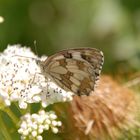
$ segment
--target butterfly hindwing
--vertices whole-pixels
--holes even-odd
[[[91,91],[92,90],[94,90],[95,80],[95,76],[96,78],[95,72],[94,72],[92,67],[87,63],[86,62],[72,59],[65,59],[65,62],[63,62],[63,65],[55,65],[57,66],[51,65],[49,67],[49,73],[56,83],[61,87],[67,90],[69,90],[73,92],[78,95],[82,95],[84,94],[88,95]],[[57,63],[59,62],[57,59],[55,63]]]

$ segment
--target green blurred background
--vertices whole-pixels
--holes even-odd
[[[35,53],[34,41],[36,40],[37,44],[37,50],[40,55],[45,54],[50,55],[62,49],[80,47],[93,47],[101,49],[104,53],[105,57],[105,62],[103,70],[104,73],[110,73],[114,74],[118,73],[123,74],[133,73],[134,72],[139,71],[140,67],[140,38],[140,0],[74,0],[11,0],[0,0],[0,16],[3,16],[5,20],[4,22],[0,24],[0,51],[4,50],[8,44],[21,44],[26,46],[30,46]]]
[[[6,48],[9,43],[11,45],[16,44],[20,44],[23,46],[30,46],[35,53],[35,47],[34,42],[36,39],[37,45],[37,50],[39,55],[50,55],[62,49],[81,47],[94,47],[104,51],[105,61],[103,68],[103,73],[108,73],[114,75],[119,75],[120,78],[122,74],[124,77],[134,73],[139,72],[140,68],[140,0],[68,0],[4,0],[0,0],[0,16],[4,16],[4,22],[0,24],[0,51],[2,51]],[[4,115],[5,120],[10,124],[10,127],[15,125],[9,123]],[[17,136],[13,136],[14,138]]]

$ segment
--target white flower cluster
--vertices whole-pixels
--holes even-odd
[[[41,140],[43,139],[41,135],[43,132],[43,131],[51,129],[53,133],[58,133],[58,126],[59,128],[62,124],[61,121],[58,121],[57,118],[56,114],[52,111],[48,112],[45,112],[44,110],[40,110],[38,114],[31,114],[33,115],[29,114],[29,113],[21,117],[21,122],[20,127],[18,131],[21,135],[21,138],[22,140],[27,139]]]
[[[8,106],[14,101],[18,101],[19,103],[20,108],[27,108],[28,103],[32,103],[41,102],[43,107],[45,107],[50,104],[57,102],[68,101],[72,100],[72,93],[66,91],[57,86],[53,81],[46,82],[44,75],[40,74],[41,72],[40,67],[36,64],[36,60],[39,59],[30,49],[26,47],[22,47],[19,45],[14,45],[12,46],[8,46],[6,50],[5,49],[3,53],[0,53],[0,95],[1,99],[0,101],[4,102],[6,106]]]

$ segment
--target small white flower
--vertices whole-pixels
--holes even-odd
[[[55,126],[59,125],[58,124],[57,121],[53,120],[55,121],[52,121],[52,125]]]
[[[0,66],[1,64],[0,71],[0,96],[3,100],[6,106],[10,106],[11,102],[18,101],[19,103],[19,107],[25,109],[26,109],[29,103],[34,103],[41,102],[42,106],[45,107],[56,102],[60,102],[73,100],[72,99],[72,93],[64,90],[57,86],[53,81],[48,81],[47,83],[45,76],[38,73],[41,73],[40,67],[37,65],[36,60],[39,59],[30,49],[26,47],[22,47],[19,45],[14,45],[12,46],[8,46],[6,50],[4,50],[4,52],[0,54]],[[44,56],[40,59],[46,59]]]
[[[61,126],[62,124],[61,120],[60,122],[59,120],[57,123],[57,126]]]
[[[18,133],[22,134],[23,133],[23,129],[21,127],[19,130],[18,128]]]
[[[24,130],[23,133],[24,136],[26,136],[30,133],[29,132],[28,130]]]
[[[45,120],[46,124],[50,125],[51,123],[50,119],[49,118]]]
[[[45,130],[48,130],[49,129],[49,125],[47,124],[45,124],[44,127]]]
[[[27,103],[21,100],[20,102],[19,100],[19,107],[23,109],[26,109],[27,107]]]
[[[50,114],[50,118],[52,119],[56,119],[58,117],[54,114]]]
[[[52,127],[52,130],[55,134],[58,133],[58,128],[54,127]]]
[[[9,106],[11,105],[11,102],[7,99],[6,98],[5,103],[8,107]]]
[[[27,125],[25,121],[23,121],[21,125],[21,126],[23,129],[27,129]]]
[[[38,135],[40,136],[37,136],[37,140],[43,140],[42,136]]]
[[[4,22],[4,19],[1,15],[0,18],[0,23]]]
[[[60,121],[56,120],[57,118],[57,117],[53,111],[47,112],[43,111],[45,110],[40,110],[38,114],[35,114],[35,113],[31,115],[30,113],[29,115],[29,113],[21,117],[20,129],[19,127],[18,132],[19,133],[21,134],[21,138],[26,138],[35,139],[39,140],[37,139],[43,139],[41,135],[43,132],[44,131],[49,129],[50,128],[54,134],[58,133],[58,127],[60,127],[62,123]],[[47,120],[50,120],[48,121],[46,121],[46,120],[47,117]],[[56,117],[51,117],[54,116]]]
[[[37,124],[32,124],[32,128],[35,130],[37,130],[38,126]]]
[[[43,133],[44,127],[43,125],[40,125],[38,129],[38,133],[41,133],[39,134]]]
[[[32,136],[35,137],[37,136],[37,132],[36,131],[32,131]]]
[[[32,114],[32,119],[36,120],[36,118],[37,120],[39,116],[37,115],[39,114]]]

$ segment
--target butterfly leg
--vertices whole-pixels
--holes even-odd
[[[35,80],[37,74],[43,75],[41,74],[43,73],[38,73],[37,71],[34,75],[33,80],[32,78],[31,84],[33,84]]]
[[[50,83],[49,85],[50,79],[48,78],[46,78],[47,86],[47,90],[46,94],[47,92],[46,97],[49,97],[50,95],[50,93],[48,89],[49,89]]]

